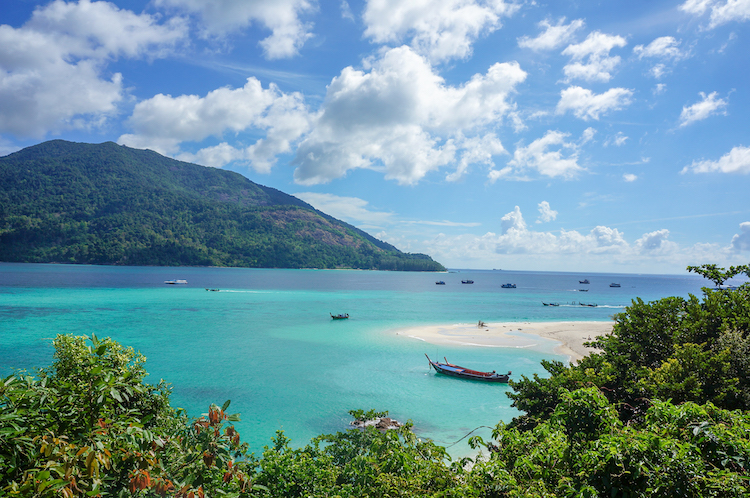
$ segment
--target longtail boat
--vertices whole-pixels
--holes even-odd
[[[487,382],[496,382],[507,383],[511,374],[510,370],[507,374],[498,374],[494,371],[488,372],[477,371],[449,363],[445,357],[445,363],[441,363],[436,361],[432,361],[427,354],[425,354],[431,367],[435,369],[436,372],[451,376],[465,379],[476,380]]]
[[[332,319],[335,320],[341,320],[348,319],[350,314],[346,313],[335,315],[332,314],[332,313],[328,313],[330,314]]]

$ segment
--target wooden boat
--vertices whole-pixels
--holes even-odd
[[[590,283],[588,279],[583,279],[585,280],[581,280],[580,279],[579,284],[590,284]]]
[[[442,281],[436,281],[436,285],[445,285],[445,282],[441,280]]]
[[[546,306],[560,306],[560,304],[558,303],[547,303],[543,302],[543,305]]]
[[[472,280],[462,280],[461,283],[464,284],[472,284],[475,282]]]
[[[494,371],[490,372],[483,372],[465,368],[457,365],[451,364],[445,358],[445,363],[440,363],[436,361],[432,361],[427,354],[425,354],[431,367],[436,370],[436,372],[455,377],[472,380],[477,380],[487,382],[496,382],[507,383],[511,374],[510,370],[507,374],[498,374]]]
[[[507,283],[500,286],[503,288],[516,288],[516,284],[512,283]]]
[[[336,315],[330,314],[332,319],[335,320],[342,320],[350,318],[348,313],[343,313],[345,314],[340,314]]]
[[[581,305],[579,306],[590,307],[597,307],[598,305],[594,303],[587,304],[583,303],[578,303]]]

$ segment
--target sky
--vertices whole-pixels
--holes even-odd
[[[257,183],[280,189],[407,252],[426,253],[449,268],[632,273],[684,274],[686,266],[713,263],[725,266],[750,263],[750,0],[513,1],[509,0],[166,0],[66,1],[4,0],[0,14],[0,157],[52,138],[91,143],[110,141],[206,166],[234,170]]]

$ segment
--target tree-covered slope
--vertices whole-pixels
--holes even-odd
[[[305,202],[275,189],[259,185],[236,173],[173,160],[151,151],[133,149],[112,143],[86,144],[54,140],[30,147],[0,159],[0,260],[16,262],[51,262],[130,265],[197,265],[271,267],[364,268],[394,270],[444,270],[442,266],[425,255],[406,254],[354,227],[318,211]]]

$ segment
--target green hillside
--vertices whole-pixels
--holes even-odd
[[[0,159],[0,261],[173,266],[217,266],[291,268],[356,268],[390,270],[441,271],[445,268],[425,255],[404,253],[358,229],[316,210],[307,203],[275,189],[259,185],[234,172],[200,166],[167,158],[152,151],[133,149],[113,143],[87,144],[54,140],[30,147]]]

